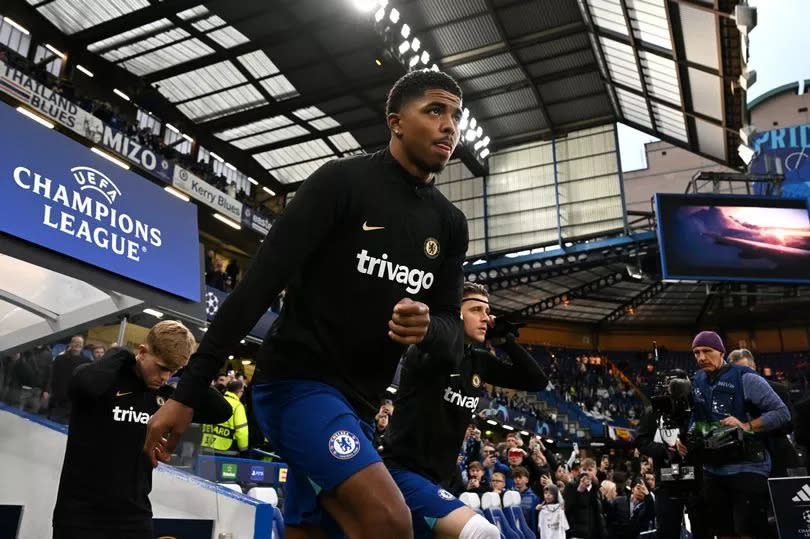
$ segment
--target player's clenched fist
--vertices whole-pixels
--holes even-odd
[[[396,342],[407,345],[420,343],[426,335],[430,324],[429,307],[423,303],[414,301],[408,298],[404,298],[397,303],[394,307],[391,319],[389,322],[389,337]]]

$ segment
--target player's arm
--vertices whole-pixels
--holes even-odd
[[[223,303],[190,361],[172,398],[187,406],[196,407],[200,402],[211,380],[221,368],[230,352],[267,310],[291,277],[299,271],[306,261],[321,245],[325,237],[335,230],[343,215],[348,197],[338,162],[330,162],[319,169],[299,188],[294,199],[271,228],[245,276]]]
[[[511,334],[507,334],[505,341],[501,346],[507,353],[512,364],[510,365],[500,360],[485,350],[475,349],[473,353],[481,368],[481,375],[483,380],[495,386],[521,390],[542,390],[548,383],[548,379],[533,356],[524,348],[516,342],[515,337]]]
[[[99,360],[78,366],[72,373],[68,387],[68,394],[71,400],[83,399],[88,400],[98,399],[112,388],[125,360],[130,353],[124,349],[114,348],[109,351]]]
[[[447,255],[439,270],[436,281],[436,288],[430,300],[430,322],[427,333],[419,346],[424,351],[428,353],[435,359],[455,362],[463,354],[464,332],[460,312],[464,277],[462,269],[468,246],[468,232],[466,218],[456,209]]]
[[[231,406],[221,393],[213,387],[209,387],[200,402],[199,406],[195,408],[192,421],[196,423],[205,424],[217,424],[222,423],[228,420],[233,412]],[[163,385],[156,393],[165,399],[169,399],[173,397],[174,389],[171,385]]]

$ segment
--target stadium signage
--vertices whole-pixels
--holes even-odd
[[[102,122],[87,111],[83,110],[63,96],[33,79],[28,75],[0,61],[0,90],[21,102],[26,104],[44,116],[53,120],[83,136],[89,136],[92,131],[100,129]]]
[[[200,268],[196,208],[168,194],[156,185],[97,156],[75,141],[39,125],[4,105],[0,106],[0,172],[0,231],[123,276],[194,301],[200,301]]]
[[[255,213],[253,209],[246,205],[243,205],[242,222],[244,225],[263,235],[267,234],[272,225],[272,221],[268,218]]]
[[[166,181],[171,183],[172,177],[172,166],[163,156],[154,154],[156,153],[129,137],[105,124],[103,127],[100,143],[137,165],[141,168],[160,177]]]
[[[801,125],[770,130],[756,136],[752,145],[755,154],[751,164],[751,172],[757,174],[775,173],[784,175],[784,181],[781,187],[782,196],[793,198],[810,198],[810,123]],[[764,194],[764,186],[757,185],[758,194]]]
[[[179,189],[237,222],[240,222],[242,217],[242,203],[220,191],[190,172],[180,167],[175,166],[172,177],[172,184]]]

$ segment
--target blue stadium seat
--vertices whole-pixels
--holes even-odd
[[[509,491],[504,494],[503,504],[504,504],[503,512],[514,530],[521,534],[524,539],[536,539],[536,535],[533,530],[532,526],[529,525],[525,519],[521,505],[521,495],[516,491]]]
[[[509,521],[500,507],[500,499],[499,495],[493,492],[488,492],[483,495],[482,500],[482,508],[484,516],[493,524],[498,528],[501,534],[504,539],[524,539],[523,535],[513,529]]]
[[[283,517],[281,512],[278,508],[274,506],[273,509],[273,519],[272,532],[271,539],[284,539],[284,524]]]

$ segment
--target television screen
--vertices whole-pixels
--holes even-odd
[[[658,233],[664,280],[687,280],[802,283],[810,283],[810,214],[805,200],[725,195],[696,195],[656,194],[656,206]]]

